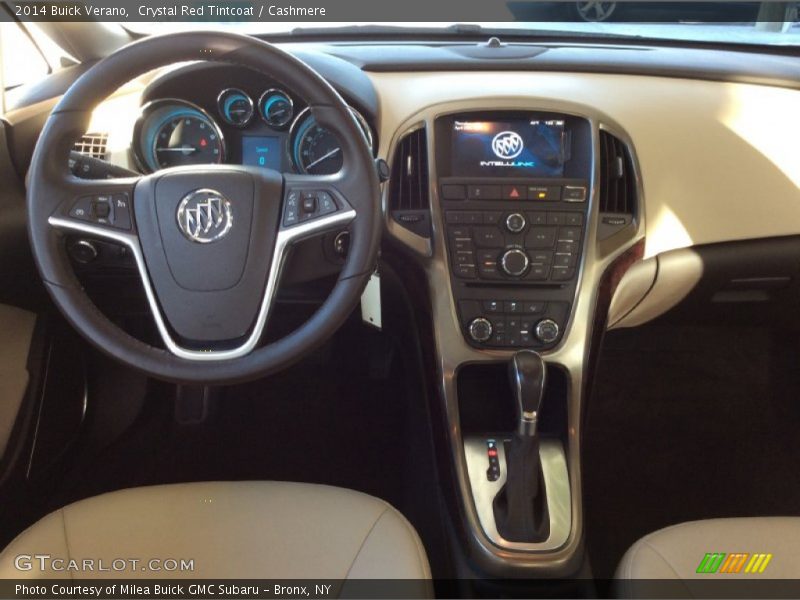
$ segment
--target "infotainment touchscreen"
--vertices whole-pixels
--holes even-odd
[[[452,176],[475,177],[561,177],[564,173],[565,151],[565,139],[564,120],[520,119],[500,121],[454,120],[453,125],[451,155]]]

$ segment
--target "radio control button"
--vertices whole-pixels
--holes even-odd
[[[565,186],[563,190],[563,200],[569,202],[585,202],[587,198],[587,188],[584,186]]]
[[[530,254],[530,259],[532,264],[548,264],[552,262],[553,256],[552,251],[535,251]]]
[[[578,244],[575,242],[565,242],[559,241],[556,246],[556,253],[575,253],[578,248]]]
[[[474,255],[472,251],[462,251],[454,253],[454,263],[458,265],[466,265],[475,266],[475,259]]]
[[[443,199],[448,200],[464,200],[466,197],[466,189],[464,185],[446,184],[448,185],[442,185],[442,195]]]
[[[557,228],[555,227],[533,227],[528,233],[525,240],[525,245],[531,249],[552,249],[555,243]]]
[[[571,254],[556,254],[553,264],[554,267],[569,267],[573,265],[574,261],[574,256]]]
[[[474,265],[463,265],[456,265],[454,271],[456,276],[463,279],[476,279],[476,270]]]
[[[551,279],[554,281],[565,281],[570,280],[574,276],[575,272],[575,267],[554,267]]]
[[[468,192],[468,199],[473,200],[494,200],[501,199],[501,186],[497,185],[470,185],[467,190]]]
[[[535,226],[542,225],[547,225],[547,212],[536,211],[538,212],[529,212],[528,217],[530,224]]]
[[[550,271],[550,266],[546,264],[541,265],[535,265],[531,266],[530,271],[527,273],[525,279],[533,281],[543,281],[547,279]]]
[[[483,224],[497,224],[501,221],[502,214],[500,211],[483,211]]]
[[[498,270],[497,251],[480,251],[477,258],[478,262],[478,271],[482,277],[492,279],[499,278],[500,275]]]
[[[549,212],[547,215],[547,225],[566,225],[567,215],[562,212]]]
[[[522,275],[527,271],[530,262],[528,257],[523,250],[514,248],[509,250],[504,253],[500,261],[503,271],[510,276],[517,277]]]
[[[508,230],[513,233],[518,233],[522,232],[525,228],[527,224],[525,217],[520,213],[513,213],[507,216],[505,223]]]
[[[504,239],[500,230],[495,227],[475,227],[473,230],[473,235],[475,243],[478,247],[491,248],[501,248],[504,244]]]
[[[576,242],[580,240],[581,236],[581,229],[576,227],[562,227],[559,229],[558,240],[559,242],[566,241]]]
[[[566,213],[567,217],[566,218],[566,224],[570,226],[582,226],[584,221],[583,214],[575,212]]]

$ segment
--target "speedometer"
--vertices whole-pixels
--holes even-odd
[[[134,146],[136,158],[143,169],[152,172],[164,168],[189,165],[222,163],[225,158],[225,149],[223,136],[218,126],[208,114],[200,108],[183,100],[170,99],[153,101],[143,108],[142,114],[134,129]]]
[[[343,162],[339,140],[333,133],[318,124],[307,107],[298,117],[292,126],[291,137],[292,159],[297,170],[301,173],[315,175],[332,174],[337,172],[341,169]],[[373,148],[372,133],[365,119],[358,112],[351,108],[351,112],[361,127],[366,142],[372,152]]]

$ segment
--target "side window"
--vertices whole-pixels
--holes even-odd
[[[21,85],[39,80],[49,73],[50,67],[36,45],[18,23],[0,23],[0,56],[2,60],[2,80],[4,89],[9,90]]]

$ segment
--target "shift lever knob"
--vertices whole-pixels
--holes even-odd
[[[516,400],[518,421],[518,435],[533,437],[537,434],[537,423],[544,394],[546,374],[545,364],[540,355],[534,351],[524,350],[516,353],[511,360],[509,367],[509,373],[512,389]]]

